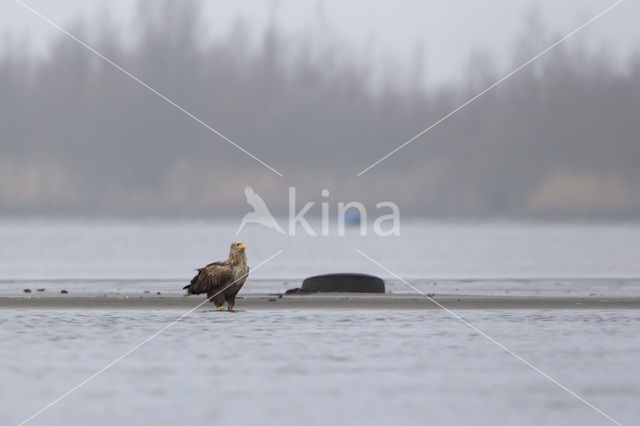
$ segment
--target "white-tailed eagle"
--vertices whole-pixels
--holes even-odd
[[[230,247],[229,255],[227,260],[212,263],[202,268],[197,269],[198,273],[191,281],[190,284],[184,287],[185,295],[206,293],[209,301],[215,303],[222,311],[226,300],[228,308],[232,312],[236,296],[245,282],[249,272],[245,253],[246,245],[241,242],[233,242]]]

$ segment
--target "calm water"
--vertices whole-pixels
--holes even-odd
[[[32,421],[34,425],[69,424],[288,424],[524,424],[607,425],[605,418],[442,311],[383,311],[351,310],[224,312],[207,310],[195,312]],[[0,360],[0,416],[5,424],[15,425],[180,315],[178,311],[4,311],[0,311]],[[640,370],[637,363],[640,350],[640,313],[635,311],[473,311],[464,311],[465,318],[621,422],[639,424]]]
[[[609,424],[605,418],[443,311],[325,310],[258,310],[228,314],[206,308],[196,311],[33,420],[31,424],[300,424]],[[271,283],[332,271],[368,272],[388,276],[354,251],[359,248],[402,276],[429,286],[432,279],[530,279],[526,286],[553,289],[553,278],[566,278],[562,291],[576,291],[594,284],[580,278],[598,278],[628,295],[637,291],[619,279],[640,278],[640,225],[527,225],[507,223],[464,224],[404,223],[399,238],[286,237],[254,227],[236,238],[236,223],[156,221],[120,222],[25,221],[0,220],[0,287],[12,293],[26,282],[44,284],[55,278],[78,289],[99,285],[142,290],[155,284],[168,290],[191,275],[194,267],[225,257],[229,242],[237,238],[248,242],[249,264],[257,264],[281,248],[284,253],[253,274],[247,284],[263,289]],[[176,310],[0,310],[0,417],[2,425],[20,422],[184,313]],[[639,424],[640,414],[640,313],[636,310],[475,310],[459,312],[464,318],[624,424]],[[474,282],[453,282],[451,289],[473,294]]]
[[[257,265],[280,249],[285,250],[277,259],[251,274],[251,278],[302,278],[313,274],[344,271],[367,272],[383,276],[388,274],[354,251],[358,248],[404,278],[640,278],[640,224],[613,225],[572,224],[466,223],[450,223],[403,221],[399,237],[360,237],[355,229],[345,237],[286,236],[256,225],[251,225],[236,237],[237,221],[209,222],[191,222],[154,220],[138,221],[18,220],[0,219],[0,279],[67,278],[181,279],[192,274],[194,268],[227,256],[229,243],[237,238],[247,242],[249,265]]]

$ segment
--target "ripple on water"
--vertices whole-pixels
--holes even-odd
[[[74,418],[95,421],[92,411],[81,408],[102,404],[118,404],[118,416],[136,418],[142,410],[149,422],[161,422],[175,414],[175,407],[190,407],[183,415],[194,421],[211,417],[206,400],[235,395],[227,408],[254,423],[284,401],[301,415],[319,415],[313,407],[321,406],[350,413],[349,421],[374,423],[388,412],[393,412],[395,421],[412,424],[425,407],[442,407],[429,412],[432,422],[464,422],[459,413],[472,412],[477,423],[494,420],[497,412],[514,423],[533,424],[539,422],[570,424],[597,422],[598,418],[554,385],[456,319],[440,311],[262,311],[239,315],[221,315],[199,311],[181,320],[90,384],[90,389],[73,394]],[[40,311],[32,316],[25,312],[4,310],[0,312],[0,341],[11,343],[0,346],[0,399],[7,402],[1,410],[4,417],[16,424],[37,406],[42,406],[174,320],[182,313],[169,311]],[[621,422],[639,418],[640,372],[636,364],[640,346],[640,314],[632,310],[578,311],[464,311],[465,319],[605,410],[613,407]],[[61,403],[59,411],[52,409],[48,421],[59,422],[71,405]],[[284,423],[297,423],[293,413],[282,411]]]

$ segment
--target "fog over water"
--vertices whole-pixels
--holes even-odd
[[[627,20],[621,5],[577,35],[359,178],[354,175],[609,5],[596,1],[584,6],[583,16],[557,21],[545,7],[524,10],[508,22],[510,29],[497,57],[491,49],[471,46],[457,78],[428,80],[424,76],[444,66],[420,53],[420,37],[413,37],[414,54],[385,71],[369,55],[378,48],[326,36],[318,43],[318,28],[339,32],[331,23],[333,6],[327,6],[326,28],[321,13],[307,30],[292,33],[287,5],[266,7],[262,26],[252,17],[228,21],[235,12],[227,11],[225,25],[210,21],[211,10],[197,3],[142,3],[130,9],[133,20],[92,19],[86,11],[73,21],[62,7],[60,24],[280,172],[281,178],[57,31],[33,48],[47,54],[32,54],[27,37],[5,37],[0,62],[0,213],[33,213],[235,215],[246,210],[242,187],[252,185],[275,213],[287,212],[287,186],[297,186],[301,199],[318,200],[321,188],[331,188],[333,201],[360,200],[371,206],[382,200],[396,201],[407,215],[631,218],[640,213],[640,125],[637,118],[640,107],[640,57],[630,41],[618,45],[615,29],[600,37],[589,29]],[[39,19],[17,5],[19,20]],[[383,26],[379,35],[394,31]]]
[[[627,0],[378,165],[357,174],[613,4],[615,0],[557,0],[319,1],[25,0],[0,2],[0,343],[0,423],[104,425],[257,424],[300,425],[455,424],[582,425],[637,422],[640,417],[640,311],[640,25],[640,3]],[[196,268],[227,257],[230,241],[244,241],[251,272],[232,312],[215,309],[203,296],[181,297]],[[335,272],[374,274],[385,280],[385,294],[285,294],[309,276]],[[398,205],[397,235],[381,236],[374,224],[393,204]],[[28,10],[30,6],[122,67],[123,73]],[[350,215],[344,236],[340,234],[340,202],[362,202],[361,216]],[[310,202],[306,216],[314,237],[290,220]],[[269,218],[273,230],[250,220],[239,232],[242,219]]]

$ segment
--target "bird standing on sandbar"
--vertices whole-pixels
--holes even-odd
[[[206,293],[209,301],[214,303],[220,310],[224,310],[224,303],[227,302],[229,312],[233,310],[236,296],[244,284],[249,273],[245,252],[246,246],[244,242],[233,242],[230,247],[229,255],[227,260],[212,263],[202,268],[197,269],[198,273],[191,281],[189,285],[182,288],[185,290],[185,295]]]

